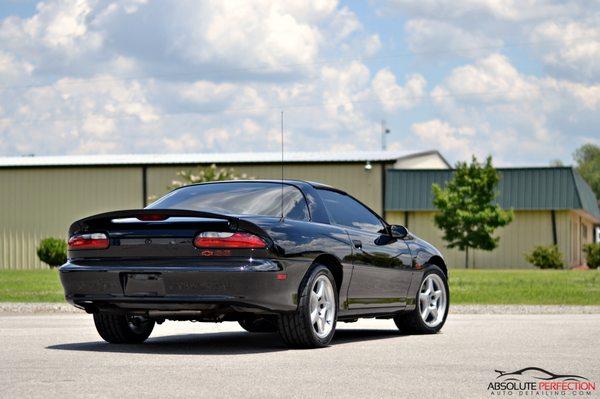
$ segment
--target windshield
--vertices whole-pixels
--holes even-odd
[[[174,191],[161,198],[147,208],[180,209],[239,215],[281,216],[282,210],[282,184],[265,182],[229,182],[227,183],[214,183],[188,186]],[[284,185],[283,192],[283,213],[286,218],[301,220],[309,220],[309,212],[305,199],[298,188],[288,185]]]

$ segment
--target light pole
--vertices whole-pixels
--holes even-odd
[[[382,151],[384,151],[386,150],[386,146],[385,135],[390,133],[390,129],[387,128],[385,120],[382,120],[381,123],[381,143]]]

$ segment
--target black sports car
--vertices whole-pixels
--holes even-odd
[[[59,270],[68,302],[93,314],[96,327],[102,338],[111,343],[140,343],[147,339],[155,324],[166,320],[237,321],[249,332],[278,332],[288,345],[296,347],[319,347],[327,345],[333,337],[337,321],[351,322],[363,317],[392,318],[401,330],[413,333],[435,333],[441,329],[448,313],[449,297],[446,266],[439,251],[401,226],[388,224],[373,211],[343,191],[321,184],[294,180],[276,181],[249,180],[206,183],[176,189],[144,209],[119,211],[96,215],[74,222],[69,229],[68,260]]]

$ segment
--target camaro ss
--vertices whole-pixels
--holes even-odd
[[[191,320],[207,322],[236,321],[249,332],[278,332],[287,345],[294,347],[321,347],[330,344],[338,321],[351,322],[363,317],[392,318],[400,330],[409,333],[436,333],[442,328],[448,314],[449,298],[446,266],[440,252],[399,225],[389,225],[377,214],[345,192],[319,183],[291,180],[278,181],[249,180],[206,183],[182,187],[171,192],[144,209],[104,213],[75,221],[69,229],[68,260],[59,270],[67,302],[92,313],[99,336],[111,343],[141,343],[149,337],[155,324],[170,320]]]

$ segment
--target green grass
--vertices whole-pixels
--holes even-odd
[[[451,302],[455,304],[535,304],[600,305],[600,271],[537,270],[472,270],[450,269]],[[63,293],[57,270],[36,270],[32,271],[0,270],[0,302],[64,302]]]
[[[513,304],[568,305],[600,305],[600,272],[593,270],[588,271],[576,270],[460,270],[450,269],[450,280],[451,302],[457,304]]]
[[[64,302],[64,295],[62,287],[59,280],[58,271],[49,269],[43,269],[41,270],[0,270],[0,302]]]

